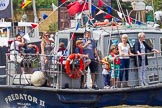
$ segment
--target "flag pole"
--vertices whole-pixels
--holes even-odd
[[[32,0],[33,6],[34,19],[34,22],[37,23],[38,23],[38,19],[37,15],[36,6],[35,0]]]

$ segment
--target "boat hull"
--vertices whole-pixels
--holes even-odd
[[[158,106],[162,106],[162,85],[157,85],[145,87],[126,88],[112,89],[101,89],[97,90],[89,89],[59,89],[43,87],[23,86],[12,85],[8,86],[4,85],[0,85],[0,97],[2,101],[0,101],[0,104],[2,108],[6,108],[7,107],[12,108],[19,107],[38,108],[64,108],[93,107],[95,108],[109,106],[113,106],[125,104],[128,105],[143,105]]]

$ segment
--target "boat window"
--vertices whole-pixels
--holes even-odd
[[[67,47],[68,41],[68,39],[66,38],[59,38],[59,43],[62,42],[64,43],[65,47]]]
[[[105,57],[109,52],[110,47],[113,43],[113,45],[119,45],[117,44],[121,41],[120,40],[119,38],[112,38],[110,41],[110,45],[109,42],[109,37],[107,36],[105,36],[103,40],[104,49],[103,50],[104,52],[103,53]]]
[[[7,37],[7,28],[0,28],[0,37]]]
[[[73,45],[72,52],[75,53],[76,43],[77,40],[82,40],[84,38],[84,34],[82,33],[75,33],[73,39]],[[73,34],[74,33],[71,33],[70,37],[71,35],[71,39]]]
[[[160,44],[161,56],[162,54],[162,38],[160,38]]]
[[[31,26],[17,26],[19,27],[15,27],[15,33],[18,34],[18,33],[22,35],[23,36],[28,33],[29,37],[34,37],[34,31]],[[14,37],[13,35],[12,37]]]
[[[149,39],[145,39],[145,41],[150,47],[154,48],[153,44],[154,46],[154,39],[150,38]],[[148,57],[150,57],[154,56],[153,52],[152,54],[148,54]],[[146,52],[151,52],[149,50]]]

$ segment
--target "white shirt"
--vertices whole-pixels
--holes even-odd
[[[128,54],[130,47],[128,43],[127,43],[126,47],[125,45],[124,47],[122,43],[119,43],[118,46],[121,50],[121,51],[124,55],[128,55]],[[129,59],[129,56],[125,56],[127,57],[120,57],[120,59]]]
[[[20,42],[18,41],[14,41],[11,43],[10,50],[10,59],[11,61],[15,61],[17,58],[17,62],[20,58],[21,59],[19,52],[19,46]],[[16,56],[13,54],[18,54]]]

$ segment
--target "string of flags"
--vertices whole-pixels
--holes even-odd
[[[31,0],[23,0],[21,5],[21,9],[23,9],[33,1]]]
[[[118,21],[122,21],[123,17],[123,16],[127,16],[126,17],[129,25],[130,24],[134,21],[137,22],[135,23],[139,25],[144,24],[146,24],[133,18],[125,15],[123,14],[125,13],[122,13],[114,9],[110,6],[107,6],[107,12],[104,11],[99,8],[101,7],[105,4],[102,0],[98,0],[98,5],[96,6],[92,4],[91,9],[92,12],[96,12],[97,8],[98,9],[100,10],[95,14],[98,15],[103,13],[107,14],[103,17],[106,19],[110,19],[113,18],[114,20],[118,22]],[[74,16],[75,14],[80,13],[77,17],[78,21],[76,25],[76,30],[75,28],[76,32],[80,26],[80,20],[82,16],[82,12],[86,10],[90,10],[88,8],[88,3],[83,0],[78,0],[74,2],[73,2],[68,5],[67,6],[67,10],[70,16]],[[38,24],[41,24],[43,22],[50,16],[60,7],[65,4],[68,0],[61,0],[62,4],[59,6],[58,7],[52,3],[52,7],[53,11],[52,13],[48,15],[45,13],[42,14],[42,16],[43,20],[41,22],[37,23],[35,23],[31,24],[32,29],[34,29],[40,25]],[[33,1],[31,0],[23,0],[22,5],[21,3],[21,8],[23,9]],[[119,18],[117,18],[111,15],[111,14],[113,10],[116,11]],[[28,33],[24,35],[27,39],[28,40],[30,40]],[[86,21],[89,21],[90,20],[89,16],[87,16],[89,20]],[[7,27],[7,29],[10,29],[10,27]],[[91,24],[93,25],[92,21]]]

